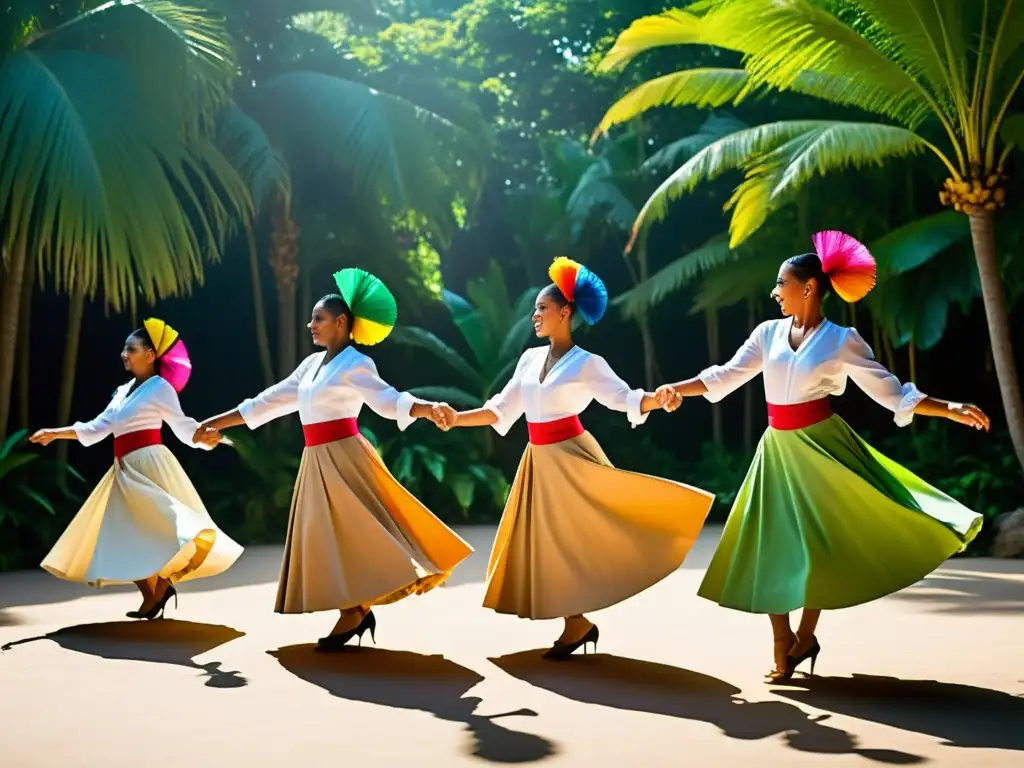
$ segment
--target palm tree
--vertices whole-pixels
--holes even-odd
[[[669,201],[694,188],[697,183],[736,168],[746,173],[727,206],[734,208],[730,228],[733,245],[741,243],[813,176],[847,167],[881,163],[890,158],[931,152],[949,174],[939,195],[941,202],[968,216],[1003,406],[1017,456],[1024,468],[1024,403],[1014,361],[1008,314],[996,250],[994,218],[1004,204],[1007,163],[1015,147],[1024,146],[1024,115],[1007,114],[1024,77],[1024,10],[1019,0],[901,0],[707,0],[690,7],[636,20],[620,37],[600,65],[605,71],[620,67],[640,53],[659,46],[691,44],[711,45],[743,54],[742,68],[704,68],[679,71],[644,83],[613,105],[598,127],[601,132],[659,104],[721,106],[767,90],[792,91],[880,115],[889,123],[832,120],[785,121],[749,128],[718,140],[686,162],[651,196],[634,223],[634,240],[645,222],[663,218]]]
[[[245,186],[208,139],[214,113],[227,96],[235,65],[221,25],[203,11],[160,0],[118,0],[66,19],[60,16],[63,4],[23,4],[5,17],[3,33],[11,45],[0,60],[0,207],[3,229],[2,302],[0,309],[0,436],[7,427],[21,304],[27,299],[24,280],[27,269],[34,279],[50,278],[58,290],[73,295],[66,377],[73,375],[81,307],[102,288],[104,302],[115,311],[135,308],[139,295],[149,302],[185,291],[202,279],[203,260],[217,257],[223,236],[232,219],[248,215]],[[66,380],[63,401],[70,403],[70,385]]]

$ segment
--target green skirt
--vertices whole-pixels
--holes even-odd
[[[982,527],[982,517],[868,446],[837,414],[805,429],[783,431],[769,428],[762,437],[751,466],[732,509],[719,544],[698,593],[726,607],[755,613],[784,614],[799,608],[834,609],[863,604],[918,582],[952,555],[964,549]]]

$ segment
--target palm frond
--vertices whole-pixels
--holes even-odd
[[[43,30],[31,39],[29,48],[36,51],[77,51],[97,53],[121,59],[127,62],[140,80],[142,98],[160,102],[163,109],[172,111],[182,117],[183,126],[190,132],[212,131],[217,110],[230,99],[231,86],[238,69],[233,47],[221,17],[205,9],[166,0],[114,0],[101,4],[50,30]]]
[[[1000,137],[1005,144],[1014,146],[1024,151],[1024,112],[1006,117],[1000,127]]]
[[[622,230],[628,230],[637,216],[637,209],[617,183],[607,158],[600,158],[586,170],[573,190],[566,205],[566,212],[573,224],[573,236],[578,239],[583,228],[588,220],[597,213],[603,214],[608,222]]]
[[[962,23],[963,8],[955,8],[949,3],[937,3],[933,0],[905,0],[898,2],[883,0],[854,0],[854,4],[867,12],[878,27],[878,43],[889,56],[903,65],[913,78],[929,82],[933,93],[952,96],[955,87],[961,96],[966,96],[967,74],[964,70],[967,61]],[[947,53],[946,40],[950,47]]]
[[[615,125],[622,124],[655,107],[688,105],[700,108],[717,107],[730,103],[739,104],[750,91],[750,76],[744,69],[700,68],[680,71],[649,80],[638,86],[614,103],[604,115],[591,136],[591,144]]]
[[[878,48],[819,5],[807,0],[720,0],[702,16],[678,10],[637,20],[623,33],[598,68],[605,70],[616,68],[643,51],[663,45],[696,44],[716,46],[744,54],[744,68],[750,78],[745,88],[754,90],[764,86],[807,93],[896,119],[914,128],[932,113],[932,105],[910,75]]]
[[[673,9],[660,14],[637,19],[624,31],[617,38],[612,49],[604,56],[597,66],[598,71],[607,72],[620,68],[641,53],[660,47],[703,42],[700,38],[700,18],[687,11]]]
[[[473,368],[457,351],[433,334],[421,328],[399,326],[394,329],[390,338],[401,344],[426,350],[439,360],[457,372],[475,389],[483,389],[483,383],[479,375]]]
[[[746,177],[725,207],[735,209],[730,226],[731,246],[735,247],[756,230],[767,214],[779,207],[789,195],[815,175],[846,167],[880,163],[887,158],[917,153],[931,147],[925,140],[907,129],[889,125],[835,121],[786,121],[759,126],[731,134],[713,143],[689,160],[660,185],[647,201],[634,224],[633,241],[644,223],[661,220],[666,214],[669,202],[690,191],[701,181],[713,179],[730,170],[744,169]]]
[[[770,249],[759,249],[740,259],[726,262],[711,270],[703,281],[690,310],[691,315],[720,310],[755,296],[767,294],[773,286],[778,273],[780,263],[785,257]]]
[[[674,168],[718,139],[749,127],[747,124],[729,115],[720,115],[712,114],[696,133],[665,145],[648,157],[643,164],[643,170],[656,170],[666,167]]]
[[[612,302],[621,309],[623,317],[634,320],[643,317],[669,296],[681,289],[697,276],[713,268],[738,258],[736,253],[729,248],[728,239],[724,234],[713,238],[703,245],[679,258],[659,270],[653,275],[618,297]]]
[[[451,122],[408,101],[381,92],[363,84],[316,72],[292,72],[277,76],[258,87],[249,110],[262,123],[277,146],[281,147],[291,166],[321,167],[326,163],[346,177],[353,189],[383,196],[394,208],[415,210],[425,215],[434,233],[446,241],[455,225],[448,196],[442,192],[453,187],[471,195],[469,187],[478,177],[471,169],[476,156],[473,137]]]
[[[246,183],[255,208],[260,209],[279,197],[289,200],[291,196],[291,179],[287,163],[283,156],[273,145],[260,124],[231,102],[222,112],[218,121],[216,140],[222,152]]]
[[[230,173],[217,180],[216,156],[204,157],[202,145],[182,141],[173,110],[161,111],[142,98],[135,73],[122,60],[90,53],[27,48],[4,58],[0,67],[0,209],[6,246],[24,242],[38,256],[42,274],[52,273],[60,291],[72,285],[92,295],[101,287],[106,300],[116,311],[133,304],[140,292],[149,302],[187,290],[193,282],[202,278],[202,259],[216,253],[221,228],[237,198],[237,177]]]

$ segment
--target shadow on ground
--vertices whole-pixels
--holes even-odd
[[[1020,565],[1009,561],[989,560],[965,565],[959,561],[952,562],[913,587],[896,594],[897,599],[911,601],[942,613],[975,614],[1018,614],[1024,611],[1024,582],[1013,576],[1020,573]]]
[[[854,674],[851,678],[832,677],[794,678],[793,682],[798,688],[775,689],[776,694],[816,708],[935,737],[948,746],[1024,751],[1024,697],[977,687],[926,680],[910,680]]]
[[[269,652],[286,670],[340,698],[388,707],[428,712],[442,720],[464,724],[474,741],[468,753],[484,760],[499,763],[525,763],[541,760],[557,752],[557,745],[538,735],[512,730],[496,722],[500,718],[514,716],[537,716],[536,712],[526,709],[488,715],[476,714],[481,698],[464,696],[467,692],[483,680],[482,676],[439,655],[423,655],[410,652],[357,648],[330,654],[318,653],[312,644],[288,646]]]
[[[108,659],[129,660],[176,665],[200,670],[207,679],[205,686],[217,688],[235,688],[245,686],[248,681],[236,671],[221,670],[221,662],[195,663],[193,659],[245,634],[226,626],[175,620],[127,621],[86,624],[63,628],[47,634],[11,642],[0,647],[0,654],[15,656],[14,647],[46,639],[55,642],[65,649]]]
[[[823,724],[831,715],[812,717],[796,706],[783,702],[749,702],[739,697],[740,689],[729,683],[701,673],[661,664],[611,655],[597,654],[575,657],[566,662],[549,662],[540,657],[541,651],[528,651],[490,659],[493,663],[509,674],[530,684],[573,700],[614,708],[662,715],[710,723],[731,739],[756,740],[784,734],[789,747],[800,751],[823,754],[854,754],[882,763],[906,765],[924,762],[924,757],[894,750],[859,748],[856,737],[843,730]]]

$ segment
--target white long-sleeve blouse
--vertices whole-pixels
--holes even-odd
[[[95,418],[87,422],[76,422],[72,427],[80,443],[85,446],[94,445],[112,434],[116,437],[142,430],[158,429],[166,422],[180,442],[195,448],[210,450],[212,446],[192,443],[193,435],[199,426],[198,422],[183,413],[178,396],[172,385],[160,376],[152,376],[137,387],[135,391],[129,394],[133,381],[126,382],[116,390],[108,406]]]
[[[903,384],[875,359],[871,348],[854,328],[844,327],[825,320],[805,337],[798,349],[794,351],[789,342],[792,318],[763,322],[755,330],[727,364],[708,367],[698,377],[707,387],[706,399],[717,402],[762,372],[767,403],[778,405],[796,404],[844,393],[849,378],[874,400],[895,414],[894,422],[901,427],[912,422],[914,408],[927,397],[912,383]]]
[[[528,422],[544,422],[579,415],[595,400],[609,409],[626,413],[632,426],[645,423],[649,414],[641,413],[640,407],[645,393],[643,389],[633,389],[613,371],[603,357],[589,353],[576,345],[552,366],[542,383],[539,378],[548,353],[548,347],[534,347],[523,353],[512,377],[500,393],[489,399],[484,406],[495,414],[498,420],[492,425],[499,434],[504,435],[524,413]]]
[[[358,416],[364,403],[381,416],[395,420],[400,430],[404,430],[415,420],[411,414],[413,405],[421,401],[408,393],[400,392],[380,378],[373,360],[350,345],[329,362],[323,365],[326,352],[315,353],[304,359],[288,378],[268,388],[255,397],[244,401],[237,407],[248,428],[254,429],[274,419],[298,411],[302,424],[311,424]]]

